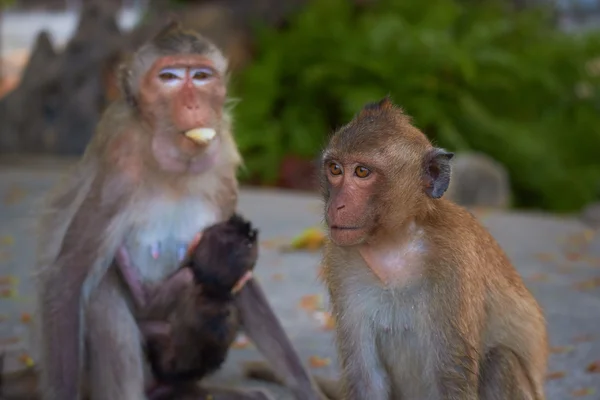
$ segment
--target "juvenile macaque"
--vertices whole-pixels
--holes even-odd
[[[329,239],[324,254],[324,274],[336,323],[336,338],[343,378],[343,398],[347,400],[502,399],[513,400],[544,399],[544,379],[547,361],[547,331],[542,311],[497,243],[469,212],[441,197],[449,185],[451,153],[433,146],[402,111],[386,98],[377,103],[368,105],[349,123],[333,135],[322,156],[322,180]]]
[[[129,58],[120,70],[122,98],[111,104],[105,112],[81,160],[50,198],[42,224],[37,272],[39,340],[39,365],[41,372],[41,395],[44,400],[79,400],[86,385],[92,400],[122,399],[141,400],[146,398],[143,345],[132,303],[134,297],[122,280],[114,263],[116,253],[124,256],[135,266],[144,286],[160,283],[178,268],[194,235],[210,225],[228,219],[236,209],[238,188],[235,172],[241,160],[231,132],[229,115],[225,107],[226,99],[227,61],[213,43],[196,33],[183,30],[176,22],[168,26]],[[315,400],[321,395],[299,359],[256,281],[251,278],[235,298],[243,329],[264,355],[283,376],[297,399]],[[222,394],[214,398],[227,399],[240,398],[235,394]]]

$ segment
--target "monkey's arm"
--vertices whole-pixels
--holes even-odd
[[[264,293],[255,279],[250,279],[241,290],[236,298],[236,305],[239,310],[244,331],[271,364],[275,370],[279,371],[286,384],[293,392],[296,399],[302,400],[328,399],[318,388],[297,354],[278,319],[268,303]]]
[[[76,208],[54,255],[39,266],[39,296],[41,311],[40,316],[43,329],[42,346],[42,375],[45,389],[52,399],[75,400],[79,398],[79,393],[83,338],[82,316],[85,308],[85,298],[96,286],[111,264],[117,248],[123,239],[125,224],[122,211],[125,206],[125,184],[107,173],[103,176],[92,175],[92,181],[78,206],[76,198],[81,195],[79,187],[69,187],[54,204],[56,209],[72,207]],[[45,235],[52,235],[52,226],[48,226]]]

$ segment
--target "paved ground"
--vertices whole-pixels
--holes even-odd
[[[548,400],[561,400],[573,398],[600,399],[600,363],[594,374],[585,369],[594,362],[600,362],[600,239],[574,219],[530,214],[482,212],[478,214],[504,247],[544,308],[548,319],[552,349],[548,385]],[[259,226],[263,240],[257,274],[282,322],[305,361],[317,373],[335,377],[337,370],[331,332],[324,328],[319,314],[309,310],[314,304],[312,295],[322,295],[324,310],[328,306],[324,288],[317,278],[319,254],[306,252],[284,253],[277,248],[277,243],[285,243],[306,228],[318,225],[320,221],[320,203],[317,197],[287,192],[243,190],[239,209]],[[28,278],[36,237],[33,228],[36,212],[36,202],[55,181],[64,164],[60,162],[40,163],[27,162],[11,166],[0,162],[0,293],[0,314],[0,346],[9,350],[10,369],[22,367],[28,347],[28,325],[22,321],[23,314],[31,310],[31,287]],[[235,385],[249,384],[240,380],[239,361],[262,358],[253,347],[242,345],[232,351],[225,368],[211,380]],[[290,399],[284,391],[277,390],[280,399]],[[328,358],[332,364],[319,368]],[[11,285],[11,278],[18,279]]]

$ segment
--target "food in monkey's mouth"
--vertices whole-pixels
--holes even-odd
[[[216,134],[215,129],[211,128],[195,128],[185,132],[185,136],[187,137],[196,143],[200,145],[204,145],[208,143],[215,138]]]

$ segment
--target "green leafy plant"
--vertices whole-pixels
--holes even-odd
[[[367,8],[359,8],[346,0],[315,0],[295,17],[284,30],[257,27],[257,48],[254,63],[234,79],[234,93],[242,99],[234,109],[236,134],[249,173],[244,177],[272,184],[277,178],[281,162],[287,154],[308,158],[315,157],[331,131],[345,123],[367,102],[377,100],[388,94],[412,116],[416,124],[437,144],[455,151],[484,151],[509,168],[517,206],[563,211],[576,209],[595,198],[600,182],[600,109],[600,60],[600,36],[596,33],[566,34],[555,29],[544,12],[537,10],[513,13],[494,2],[467,2],[455,0],[431,0],[426,5],[420,0],[380,0]]]

